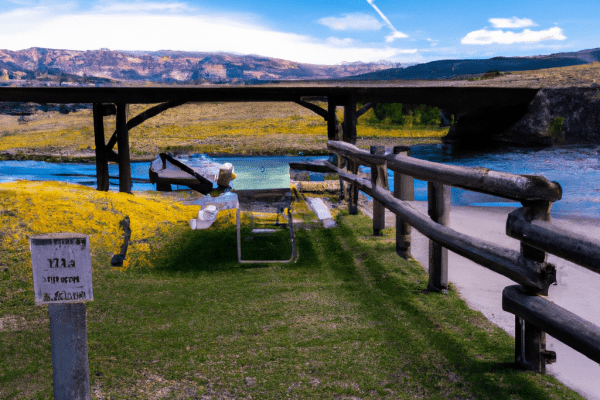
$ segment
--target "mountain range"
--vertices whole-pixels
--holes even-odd
[[[344,78],[344,80],[408,80],[455,79],[466,78],[483,74],[489,71],[519,71],[532,70],[579,65],[600,61],[600,48],[578,51],[576,52],[552,54],[552,55],[521,57],[496,57],[488,59],[446,60],[435,61],[402,68],[392,68],[381,71],[377,71]]]
[[[414,65],[405,65],[383,61],[372,63],[344,63],[337,65],[314,65],[254,55],[173,51],[115,51],[107,49],[84,51],[32,48],[18,51],[0,50],[0,85],[17,84],[58,85],[67,82],[81,84],[114,84],[126,82],[176,83],[187,84],[211,84],[218,83],[243,84],[293,80],[405,80],[428,79],[460,79],[478,75],[490,71],[519,71],[578,65],[600,61],[600,48],[541,56],[519,57],[495,57],[490,59],[452,60],[443,60]]]
[[[92,83],[116,81],[147,81],[157,83],[182,83],[191,84],[214,83],[252,83],[277,80],[330,79],[340,78],[396,67],[400,64],[382,61],[377,63],[344,63],[340,65],[315,65],[253,55],[240,55],[224,53],[208,53],[173,51],[157,51],[153,52],[137,51],[112,51],[107,49],[84,51],[32,48],[18,51],[0,50],[0,80],[23,80],[54,81],[58,80],[85,83]]]

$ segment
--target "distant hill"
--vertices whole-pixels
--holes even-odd
[[[0,80],[13,80],[64,81],[84,83],[97,83],[102,81],[119,80],[148,81],[158,83],[253,83],[262,81],[281,80],[332,79],[371,72],[399,66],[399,64],[387,62],[373,63],[344,63],[340,65],[313,65],[272,58],[250,55],[172,51],[147,52],[143,51],[112,51],[107,49],[87,51],[61,50],[41,48],[31,48],[17,51],[0,50]]]
[[[388,80],[451,79],[476,75],[495,70],[502,72],[509,71],[516,71],[533,70],[586,64],[591,62],[600,61],[600,48],[571,53],[562,53],[545,56],[521,57],[495,57],[490,59],[476,60],[443,60],[410,66],[406,68],[393,68],[344,78],[344,80]]]

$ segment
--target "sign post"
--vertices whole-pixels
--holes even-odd
[[[86,312],[85,301],[93,301],[90,246],[89,248],[89,236],[75,233],[54,233],[30,236],[30,241],[35,299],[35,305],[48,304],[48,308],[50,324],[54,399],[91,399],[89,377]]]

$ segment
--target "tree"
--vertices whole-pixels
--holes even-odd
[[[392,124],[402,125],[404,122],[402,111],[402,103],[378,103],[374,108],[374,113],[376,117],[379,121],[384,121],[388,122]]]

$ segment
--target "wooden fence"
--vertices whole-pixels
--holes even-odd
[[[411,226],[430,239],[429,281],[428,289],[437,291],[446,289],[448,284],[448,265],[447,250],[452,251],[520,284],[504,288],[502,300],[502,309],[515,315],[515,358],[518,366],[545,374],[546,364],[556,361],[556,353],[546,350],[545,332],[600,364],[600,328],[539,295],[547,295],[549,286],[556,281],[556,267],[545,260],[548,252],[600,274],[600,241],[593,241],[581,235],[553,226],[550,221],[550,210],[552,203],[561,199],[562,189],[558,183],[549,181],[543,176],[519,175],[494,171],[488,169],[452,166],[411,158],[409,148],[401,146],[394,147],[393,154],[385,154],[384,146],[372,146],[370,153],[351,144],[339,141],[328,141],[328,149],[339,156],[338,166],[326,161],[305,164],[304,169],[319,171],[328,170],[337,173],[343,181],[349,182],[348,204],[351,213],[356,213],[358,189],[373,197],[373,235],[378,235],[385,225],[385,208],[396,214],[396,249],[399,256],[406,258],[410,257]],[[520,251],[512,250],[456,231],[448,227],[450,206],[450,186],[520,201],[522,207],[510,213],[506,225],[506,234],[521,241]],[[413,178],[428,182],[428,216],[414,208],[407,201],[414,200]],[[370,166],[372,172],[370,181],[356,175],[359,165]],[[388,190],[387,169],[394,171],[394,193]]]

